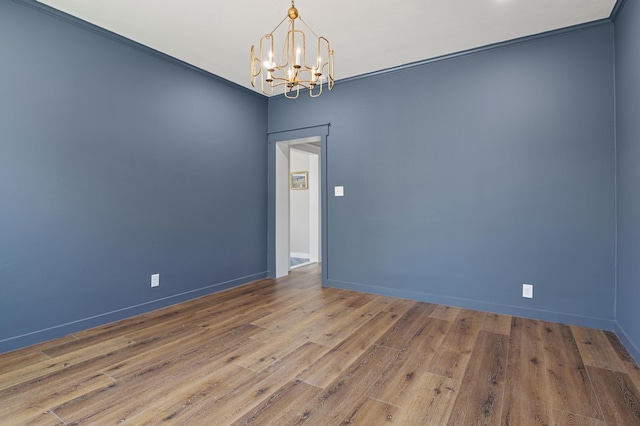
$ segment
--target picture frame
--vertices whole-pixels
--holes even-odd
[[[308,171],[297,171],[290,173],[290,190],[308,190]]]

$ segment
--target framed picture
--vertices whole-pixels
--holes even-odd
[[[293,190],[304,190],[308,189],[308,171],[298,171],[296,172],[290,172],[290,188]]]

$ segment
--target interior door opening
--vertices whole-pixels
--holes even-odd
[[[276,278],[288,275],[289,271],[294,268],[322,261],[321,255],[322,251],[321,208],[322,181],[321,172],[321,137],[310,137],[301,139],[282,141],[276,142],[275,211],[275,241],[276,245],[275,256],[275,266]],[[291,172],[307,172],[306,189],[291,189]]]
[[[289,234],[290,248],[290,269],[296,268],[319,262],[321,253],[320,246],[320,145],[313,143],[290,145],[290,177],[289,181],[290,191],[290,230]]]

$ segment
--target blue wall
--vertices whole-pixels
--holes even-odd
[[[188,299],[262,277],[266,275],[266,157],[267,99],[204,73],[195,71],[69,18],[75,25],[40,10],[47,8],[0,0],[0,248],[0,352]],[[160,288],[150,288],[151,273],[160,273]]]
[[[618,237],[617,302],[617,331],[635,357],[640,363],[640,317],[638,313],[640,305],[640,147],[640,4],[636,1],[627,1],[621,11],[616,23],[616,52],[617,162]]]
[[[433,62],[387,74],[344,82],[318,99],[290,101],[279,97],[269,100],[269,131],[278,131],[330,122],[330,134],[327,140],[328,226],[328,251],[326,285],[603,328],[614,328],[615,181],[613,52],[614,28],[610,22],[572,31]],[[521,298],[522,283],[533,283],[536,297],[531,300]],[[330,196],[334,185],[345,185],[345,198]]]

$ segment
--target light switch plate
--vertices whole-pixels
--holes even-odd
[[[344,187],[342,186],[335,186],[334,189],[334,193],[336,197],[340,197],[344,196]]]

